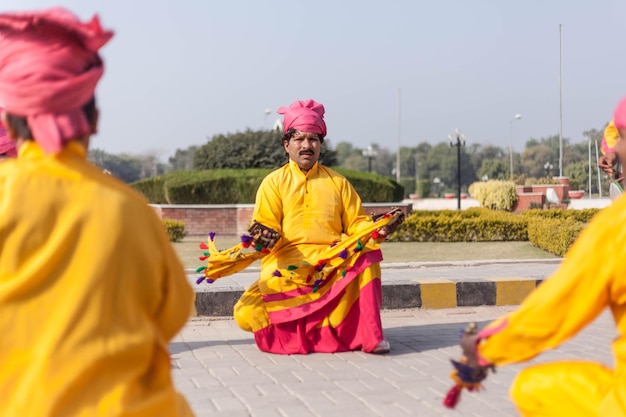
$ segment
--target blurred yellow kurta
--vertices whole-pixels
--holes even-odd
[[[608,306],[616,322],[618,336],[612,343],[617,365],[615,370],[590,362],[559,362],[526,369],[518,378],[512,390],[513,397],[525,416],[547,415],[578,416],[626,416],[626,268],[624,264],[626,257],[626,196],[622,196],[596,216],[585,229],[571,249],[558,271],[535,290],[514,313],[492,323],[480,332],[480,337],[485,337],[478,346],[478,353],[486,362],[498,365],[527,361],[542,352],[555,347],[569,339],[590,323]]]
[[[101,416],[188,416],[192,414],[184,399],[173,388],[170,372],[170,359],[167,344],[186,322],[190,312],[193,293],[161,223],[146,201],[125,185],[88,162],[85,149],[73,141],[56,157],[45,156],[35,143],[27,142],[20,150],[17,161],[0,162],[0,417]]]

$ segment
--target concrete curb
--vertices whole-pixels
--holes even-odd
[[[462,307],[517,305],[557,268],[562,259],[504,260],[404,263],[381,263],[383,271],[382,292],[383,303],[381,308],[389,310],[415,308],[438,309]],[[240,275],[241,280],[233,279],[230,283],[200,287],[194,286],[196,291],[194,316],[232,316],[233,307],[243,293],[247,283],[256,278],[259,268],[247,268],[246,276]],[[485,271],[489,268],[499,268],[496,276],[486,276]],[[539,264],[544,268],[540,271],[529,272],[530,267]]]

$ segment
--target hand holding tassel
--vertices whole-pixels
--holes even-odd
[[[450,376],[454,380],[455,384],[448,392],[443,401],[443,405],[449,408],[453,408],[458,404],[463,389],[470,391],[476,391],[482,388],[481,382],[487,377],[489,369],[496,370],[491,366],[479,366],[476,350],[477,336],[477,327],[475,323],[470,323],[464,330],[461,337],[461,346],[463,350],[463,356],[460,361],[451,360],[454,370]]]

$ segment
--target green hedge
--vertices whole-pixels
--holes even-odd
[[[576,210],[548,209],[537,209],[527,210],[521,213],[522,216],[565,219],[569,218],[582,223],[587,223],[601,210],[597,208],[589,208],[587,209]]]
[[[528,236],[531,243],[535,246],[559,256],[564,256],[577,238],[584,227],[583,223],[576,220],[572,217],[558,218],[558,217],[528,216]]]
[[[463,211],[446,210],[436,211],[415,210],[389,239],[391,241],[443,242],[478,241],[529,241],[535,246],[559,256],[564,256],[585,226],[600,209],[569,210],[554,209],[550,210],[528,210],[521,214],[478,208],[473,208]]]
[[[179,171],[135,182],[132,186],[154,204],[249,204],[254,203],[256,191],[262,180],[273,169],[248,169],[244,170],[226,169],[217,170],[187,171]],[[404,196],[404,189],[401,185],[389,178],[380,175],[348,170],[340,168],[332,168],[348,179],[357,191],[364,202],[388,202],[401,201]]]
[[[406,220],[390,238],[391,241],[443,242],[456,242],[503,241],[523,241],[528,240],[527,229],[527,220],[515,214],[475,208],[464,211],[447,210],[426,212],[418,211],[409,216]]]

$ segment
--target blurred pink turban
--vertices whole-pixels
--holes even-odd
[[[284,133],[293,128],[304,132],[320,134],[325,137],[327,132],[326,125],[323,119],[325,110],[323,105],[311,99],[302,101],[295,101],[288,107],[280,107],[277,111],[278,114],[284,115]]]
[[[16,146],[15,141],[9,139],[6,128],[0,120],[0,155],[7,155],[11,157],[17,156]],[[0,115],[2,112],[2,108],[0,108]]]
[[[112,36],[114,32],[102,30],[97,15],[84,24],[74,14],[62,8],[53,8],[39,11],[0,14],[0,101],[9,113],[26,118],[35,140],[47,153],[59,153],[65,142],[93,133],[82,108],[93,96],[98,81],[103,73],[103,64],[97,52]]]
[[[619,103],[616,108],[614,114],[614,125],[618,130],[626,128],[626,98],[623,98]]]

